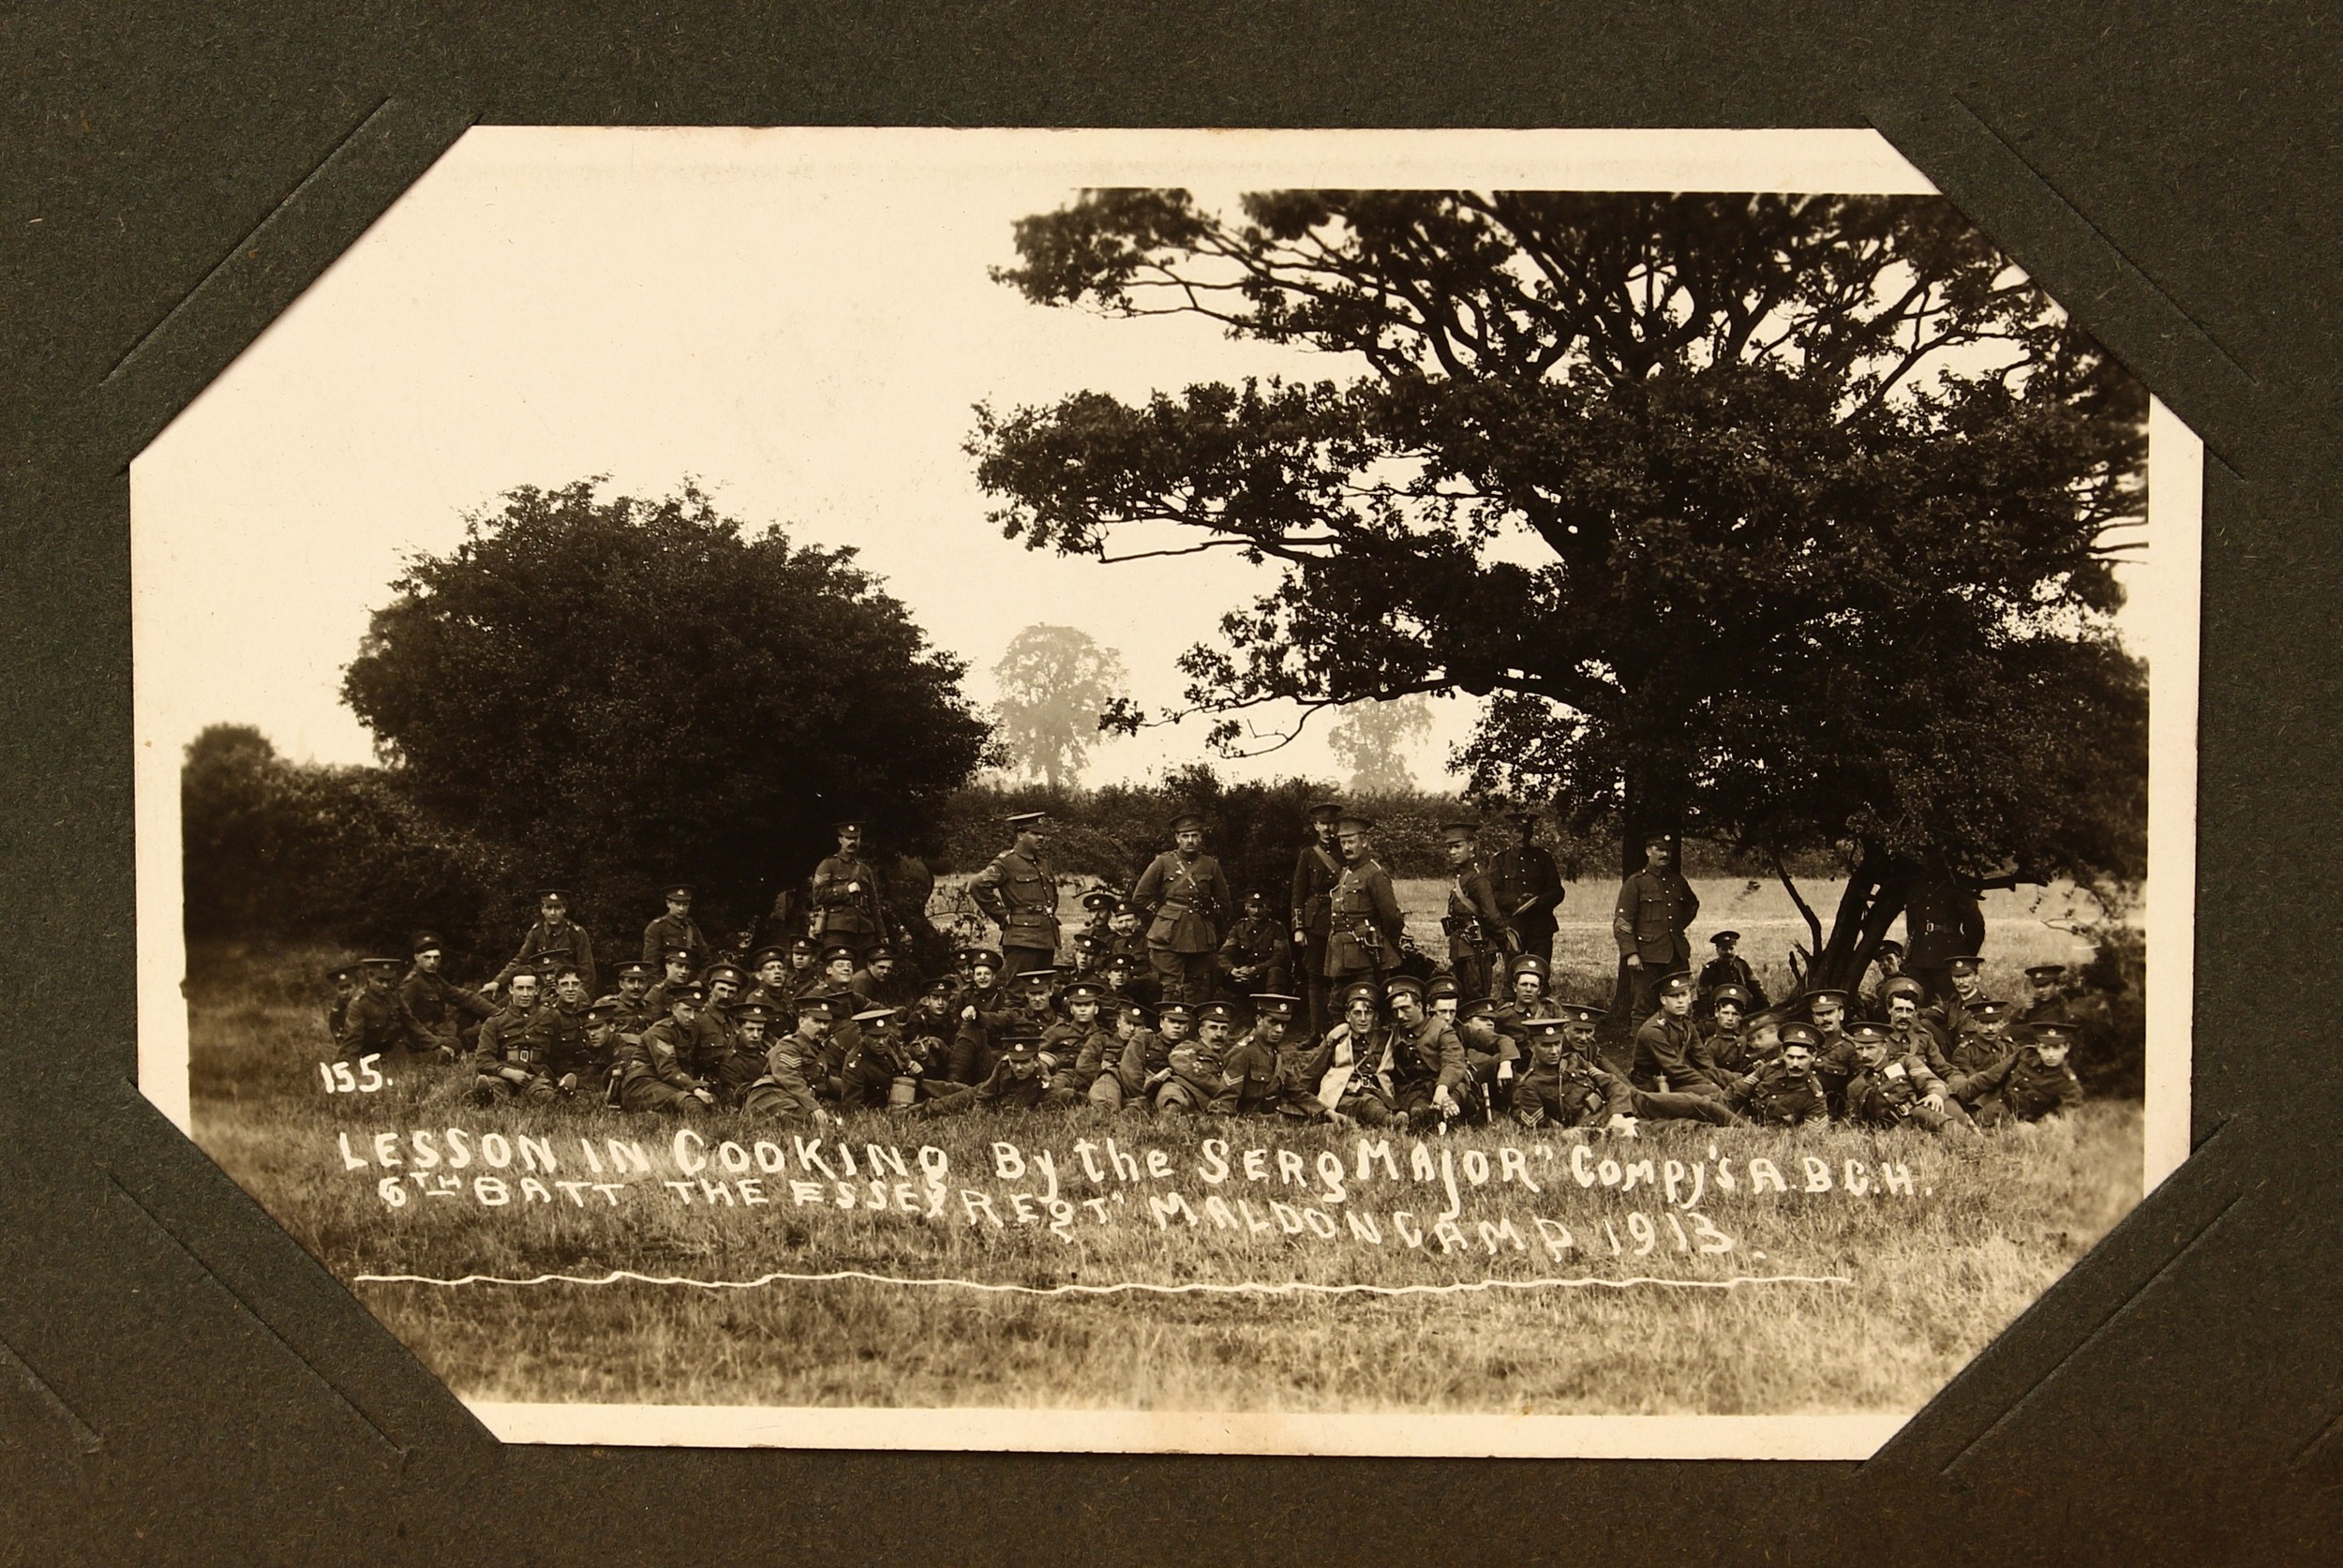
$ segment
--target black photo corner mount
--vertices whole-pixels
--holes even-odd
[[[2065,12],[2003,1],[1745,14],[1657,7],[82,7],[20,12],[0,28],[11,64],[0,265],[12,282],[0,447],[8,544],[0,842],[14,914],[0,969],[10,1091],[0,1113],[0,1516],[25,1561],[702,1561],[776,1549],[837,1561],[888,1559],[1300,1561],[1365,1552],[1751,1561],[2311,1561],[2343,1537],[2343,1340],[2331,1295],[2343,1244],[2343,1058],[2330,1046],[2339,749],[2327,717],[2343,687],[2337,635],[2338,129],[2328,79],[2336,32],[2320,7],[2151,7]],[[1877,127],[2206,441],[2193,1156],[1868,1463],[1503,1461],[506,1447],[135,1089],[127,464],[471,124]]]

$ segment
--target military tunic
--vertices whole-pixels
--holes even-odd
[[[1339,857],[1315,841],[1299,852],[1291,889],[1291,930],[1301,933],[1300,951],[1294,956],[1301,966],[1307,1008],[1307,1025],[1312,1038],[1321,1036],[1329,1024],[1326,949],[1331,928],[1331,895],[1343,872]]]
[[[1537,954],[1550,965],[1558,925],[1556,914],[1565,893],[1553,856],[1536,844],[1514,844],[1496,853],[1487,868],[1494,894],[1508,929],[1514,933],[1520,952]]]
[[[807,1060],[819,1051],[819,1043],[794,1033],[771,1044],[765,1053],[763,1072],[744,1087],[740,1109],[752,1118],[792,1126],[813,1126],[822,1113],[805,1075]]]
[[[1716,989],[1726,984],[1739,986],[1749,993],[1751,1000],[1745,1011],[1762,1010],[1768,1005],[1765,992],[1756,979],[1753,969],[1746,960],[1737,954],[1722,954],[1704,964],[1697,977],[1697,990],[1701,1009],[1706,1010],[1711,1007],[1710,997]]]
[[[1291,1067],[1296,1093],[1286,1104],[1287,1113],[1307,1119],[1334,1112],[1367,1126],[1384,1126],[1392,1116],[1392,1095],[1381,1075],[1391,1043],[1383,1030],[1373,1030],[1363,1039],[1355,1038],[1347,1023],[1331,1029],[1314,1050],[1297,1053]]]
[[[545,957],[558,954],[577,966],[589,996],[597,994],[596,974],[590,935],[574,920],[567,919],[557,929],[541,918],[529,927],[517,954],[495,976],[495,983],[501,989],[518,969]]]
[[[2033,1047],[2027,1045],[1969,1081],[1979,1126],[1992,1126],[2009,1119],[2030,1122],[2073,1111],[2082,1102],[2082,1091],[2075,1072],[2064,1062],[2054,1068],[2044,1063]]]
[[[1199,1006],[1210,999],[1220,925],[1234,906],[1233,893],[1216,859],[1206,853],[1186,857],[1176,849],[1160,853],[1144,870],[1132,889],[1131,901],[1149,921],[1146,938],[1149,960],[1167,1001]]]
[[[411,968],[396,993],[410,1025],[410,1038],[417,1051],[447,1051],[460,1054],[476,1036],[480,1023],[497,1011],[496,1005],[476,992],[455,984],[439,973]]]
[[[1828,1120],[1828,1106],[1822,1085],[1811,1069],[1803,1076],[1793,1076],[1779,1061],[1766,1064],[1730,1085],[1726,1102],[1748,1120],[1764,1126],[1791,1127]]]
[[[1388,873],[1373,859],[1364,859],[1354,865],[1345,865],[1330,895],[1330,929],[1324,967],[1330,993],[1338,993],[1344,986],[1361,979],[1380,980],[1397,969],[1405,920]]]
[[[1262,1041],[1258,1035],[1249,1033],[1227,1051],[1219,1064],[1219,1083],[1209,1108],[1216,1113],[1238,1115],[1269,1115],[1280,1113],[1285,1083],[1279,1050]]]
[[[1435,1091],[1445,1087],[1461,1110],[1467,1105],[1468,1072],[1463,1047],[1453,1027],[1436,1016],[1429,1016],[1412,1029],[1397,1024],[1391,1026],[1388,1070],[1394,1106],[1400,1113],[1428,1117],[1436,1113]]]
[[[693,1031],[670,1016],[652,1023],[633,1043],[621,1040],[617,1049],[619,1104],[628,1112],[675,1112],[683,1109],[681,1102],[694,1098],[692,1092],[701,1086],[686,1067],[692,1051]]]
[[[1475,864],[1470,862],[1455,871],[1447,897],[1447,915],[1441,923],[1448,939],[1448,957],[1462,995],[1469,1000],[1497,995],[1496,952],[1510,948],[1515,939],[1503,918],[1490,876]]]
[[[855,951],[858,961],[886,934],[888,918],[882,883],[874,866],[858,857],[832,855],[819,861],[810,883],[813,912],[812,934],[826,947],[843,944]]]
[[[484,1105],[513,1097],[540,1100],[552,1098],[555,1089],[547,1070],[546,1036],[532,1029],[545,1007],[541,1004],[525,1010],[509,1006],[484,1023],[478,1034],[474,1055],[476,1077],[471,1098]],[[510,1068],[527,1075],[517,1083],[503,1075]]]
[[[1263,991],[1283,993],[1290,979],[1291,939],[1287,932],[1268,918],[1249,916],[1239,918],[1231,927],[1218,952],[1218,966],[1228,988],[1232,994],[1246,995]]]
[[[709,964],[712,951],[696,921],[688,914],[680,916],[664,914],[648,923],[644,931],[640,961],[655,969],[663,967],[668,952],[680,948],[688,950],[694,973]]]
[[[1947,1097],[1943,1112],[1922,1103],[1931,1095],[1944,1095],[1946,1086],[1918,1056],[1888,1057],[1875,1068],[1858,1068],[1845,1086],[1844,1119],[1858,1126],[1891,1127],[1911,1123],[1941,1135],[1958,1126],[1969,1125],[1969,1116],[1957,1101]]]
[[[1681,874],[1673,869],[1659,871],[1646,868],[1624,878],[1615,903],[1613,933],[1622,961],[1633,956],[1639,963],[1628,971],[1634,977],[1633,1023],[1658,1009],[1658,982],[1668,973],[1689,967],[1690,950],[1685,933],[1700,908],[1698,899]]]
[[[344,1012],[336,1045],[339,1059],[353,1063],[367,1055],[404,1056],[413,1033],[396,990],[376,991],[369,987],[354,994]]]
[[[1059,942],[1058,889],[1054,872],[1038,858],[1013,848],[1000,854],[972,879],[966,889],[970,898],[983,913],[999,926],[1005,978],[1054,964]]]
[[[1674,1017],[1663,1009],[1645,1021],[1635,1031],[1630,1078],[1639,1089],[1716,1097],[1724,1092],[1723,1074],[1691,1019]]]

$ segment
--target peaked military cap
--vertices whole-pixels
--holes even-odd
[[[410,952],[416,955],[428,951],[443,949],[441,940],[436,933],[426,931],[415,933],[410,942]]]
[[[786,963],[788,955],[785,949],[777,946],[769,946],[758,950],[750,957],[749,964],[752,969],[761,969],[769,963]]]
[[[821,960],[826,965],[843,959],[853,961],[858,960],[858,955],[852,948],[843,945],[833,945],[823,949],[820,954]]]
[[[2042,963],[2029,966],[2023,971],[2027,978],[2037,983],[2054,980],[2064,976],[2067,966],[2057,963]]]
[[[693,884],[680,882],[669,885],[661,890],[664,899],[689,901],[694,897],[696,889]]]
[[[1664,996],[1686,993],[1694,990],[1695,982],[1691,971],[1678,970],[1664,977],[1659,985],[1659,993]]]
[[[776,1016],[775,1011],[762,1003],[751,1003],[731,1010],[731,1020],[736,1023],[770,1023]]]
[[[1891,956],[1901,959],[1906,951],[1903,943],[1891,939],[1881,941],[1875,950],[1875,956]]]
[[[665,963],[689,962],[693,955],[692,948],[681,947],[671,947],[664,949],[663,955]]]
[[[1710,940],[1713,945],[1721,946],[1738,942],[1740,938],[1740,933],[1729,929],[1717,931],[1711,935]]]
[[[1358,981],[1348,986],[1343,993],[1343,1000],[1346,1009],[1351,1004],[1363,1000],[1380,1008],[1383,1000],[1383,990],[1372,981]]]
[[[1028,1028],[1013,1027],[1005,1032],[1005,1054],[1026,1059],[1038,1053],[1041,1037],[1038,1032]]]
[[[1562,1020],[1570,1023],[1592,1027],[1598,1024],[1607,1014],[1605,1009],[1591,1005],[1574,1003],[1557,1003],[1556,1010]]]
[[[1545,978],[1550,975],[1550,964],[1543,956],[1533,953],[1523,953],[1515,957],[1511,963],[1511,974],[1516,978],[1525,973],[1534,973]]]
[[[1785,1048],[1792,1045],[1799,1045],[1811,1050],[1818,1049],[1821,1043],[1821,1035],[1812,1024],[1797,1022],[1782,1023],[1780,1030],[1781,1042]]]
[[[876,1023],[891,1020],[899,1016],[901,1009],[891,1007],[879,1006],[867,1008],[853,1015],[853,1022],[858,1024]]]
[[[1201,830],[1206,826],[1204,816],[1194,809],[1178,811],[1172,818],[1169,825],[1172,831]]]
[[[1054,986],[1060,978],[1060,971],[1055,966],[1041,966],[1022,971],[1015,978],[1018,983],[1028,986],[1037,983],[1044,985]]]
[[[1004,964],[1003,957],[996,949],[981,947],[972,947],[961,950],[960,957],[970,968],[986,967],[998,971]]]
[[[1338,802],[1321,799],[1311,803],[1307,809],[1307,814],[1312,821],[1337,821],[1344,815],[1344,810]]]
[[[1981,966],[1981,959],[1976,955],[1962,954],[1954,956],[1948,961],[1948,970],[1955,976],[1976,974]]]
[[[1744,1030],[1752,1035],[1766,1028],[1783,1029],[1787,1022],[1787,1014],[1777,1008],[1768,1008],[1750,1015],[1744,1021]]]
[[[1242,895],[1241,903],[1248,909],[1257,906],[1266,906],[1268,900],[1266,893],[1257,889],[1247,891]]]
[[[833,823],[833,833],[842,834],[851,830],[856,831],[867,830],[867,821],[859,817],[845,817]]]
[[[1517,808],[1505,813],[1505,819],[1517,825],[1534,824],[1541,820],[1543,814],[1538,810],[1528,808]]]
[[[619,966],[616,972],[619,978],[649,978],[653,972],[650,966],[640,962],[629,962]]]
[[[2012,1009],[2010,1004],[1997,999],[1987,998],[1969,1004],[1968,1011],[1986,1022],[1996,1022],[2007,1016]]]
[[[1868,1020],[1858,1020],[1846,1025],[1844,1033],[1850,1039],[1866,1044],[1885,1044],[1888,1038],[1888,1029],[1878,1022]]]
[[[358,966],[368,971],[386,970],[403,970],[407,965],[406,961],[386,957],[369,957],[360,961]]]
[[[1918,980],[1907,976],[1897,976],[1886,981],[1881,988],[1880,994],[1882,1002],[1907,995],[1917,1003],[1925,998],[1925,989]]]
[[[1135,967],[1135,962],[1130,954],[1124,952],[1110,953],[1102,967],[1110,970],[1120,967],[1127,970]]]
[[[1093,981],[1082,980],[1067,986],[1063,994],[1063,1000],[1068,1003],[1100,1000],[1105,994],[1104,988]]]
[[[1559,1043],[1565,1028],[1572,1020],[1558,1016],[1541,1016],[1524,1020],[1521,1027],[1532,1042],[1545,1044]]]
[[[793,956],[798,954],[815,955],[820,951],[820,945],[809,936],[801,936],[794,939],[790,946],[790,951]]]
[[[670,1006],[679,1001],[689,1001],[696,1004],[704,1000],[706,993],[702,984],[696,980],[679,983],[669,988],[666,998]]]
[[[947,974],[931,980],[925,989],[924,994],[932,996],[940,995],[947,997],[956,995],[959,988],[957,980],[953,976]]]
[[[1373,831],[1377,823],[1371,818],[1360,814],[1345,814],[1337,819],[1337,834],[1361,834]]]
[[[1460,1008],[1458,1015],[1459,1021],[1467,1022],[1486,1017],[1498,1010],[1499,1004],[1491,999],[1484,997],[1464,1003]]]
[[[1197,1016],[1200,1022],[1222,1022],[1233,1023],[1236,1018],[1235,1009],[1228,1003],[1221,1001],[1211,1001],[1203,1005],[1198,1011]]]
[[[795,1010],[800,1018],[810,1015],[828,1020],[833,1019],[842,1009],[839,999],[827,993],[814,993],[797,999],[795,1003]]]
[[[1436,975],[1423,989],[1427,999],[1437,1000],[1460,994],[1460,987],[1453,975]]]
[[[1095,933],[1085,931],[1076,933],[1071,939],[1072,946],[1080,952],[1088,953],[1095,952],[1106,945]]]
[[[1717,987],[1710,994],[1711,1006],[1722,1006],[1729,1002],[1746,1010],[1752,1000],[1750,993],[1742,987],[1737,984],[1724,984]]]
[[[719,963],[709,966],[701,977],[703,983],[710,987],[722,981],[729,981],[737,986],[745,983],[746,974],[738,966],[728,963]]]
[[[2062,1021],[2039,1021],[2029,1026],[2034,1044],[2073,1046],[2079,1038],[2080,1027],[2073,1023]]]
[[[1196,1014],[1184,1003],[1173,1002],[1165,1004],[1158,1011],[1157,1016],[1159,1022],[1194,1022]]]
[[[1010,814],[1006,819],[1008,825],[1021,830],[1028,829],[1048,819],[1050,814],[1040,811]]]
[[[1462,821],[1453,821],[1441,824],[1440,830],[1445,841],[1450,844],[1470,843],[1476,839],[1479,829],[1477,823]]]
[[[1251,994],[1250,999],[1257,1017],[1291,1020],[1300,1007],[1300,998],[1289,994],[1262,993]]]
[[[541,904],[547,900],[559,900],[566,903],[571,900],[569,890],[559,888],[545,888],[537,890],[534,896]]]
[[[863,956],[865,965],[895,959],[897,955],[890,945],[884,943],[876,943],[867,949]]]
[[[340,964],[327,970],[326,975],[329,979],[339,981],[350,978],[356,971],[358,964],[353,962]]]
[[[1090,889],[1081,896],[1081,907],[1090,911],[1111,910],[1120,903],[1119,895],[1111,889],[1102,887]]]
[[[1116,999],[1116,1015],[1135,1018],[1143,1023],[1152,1023],[1155,1016],[1143,1003],[1135,998],[1123,997]]]
[[[1843,1008],[1850,1001],[1847,991],[1836,988],[1819,988],[1806,993],[1805,998],[1810,1009],[1813,1003],[1827,999],[1834,1000]]]

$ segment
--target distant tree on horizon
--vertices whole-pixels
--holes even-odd
[[[1080,628],[1036,622],[1014,635],[992,671],[1002,694],[994,709],[996,739],[1011,768],[1046,783],[1053,793],[1078,781],[1091,748],[1101,737],[1100,717],[1125,696],[1126,672],[1117,650],[1103,647]]]
[[[1389,700],[1356,703],[1340,709],[1342,716],[1328,732],[1328,744],[1337,760],[1351,770],[1348,787],[1353,794],[1414,793],[1417,784],[1403,750],[1430,733],[1433,722],[1428,703],[1421,694]]]

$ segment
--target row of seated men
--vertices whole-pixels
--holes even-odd
[[[428,1050],[446,1061],[469,1053],[479,1100],[588,1096],[624,1110],[693,1114],[721,1106],[800,1123],[871,1106],[927,1116],[996,1106],[1276,1115],[1378,1126],[1493,1120],[1630,1130],[1643,1118],[1795,1126],[1833,1117],[1864,1126],[1916,1125],[1942,1134],[2062,1113],[2082,1097],[2067,1057],[2075,1038],[2054,965],[2028,972],[2034,995],[2021,1008],[1982,995],[1975,959],[1956,962],[1952,993],[1924,1010],[1918,983],[1899,976],[1881,986],[1882,1021],[1849,1021],[1845,993],[1808,992],[1797,1010],[1750,1010],[1747,991],[1727,982],[1704,997],[1688,971],[1663,979],[1659,1010],[1635,1029],[1626,1059],[1604,1060],[1595,1045],[1603,1009],[1549,1000],[1545,961],[1527,954],[1514,963],[1507,1000],[1463,998],[1447,977],[1360,983],[1344,993],[1342,1020],[1316,1039],[1298,1024],[1293,997],[1262,992],[1245,1001],[1151,1007],[1112,963],[1096,976],[1044,968],[1003,981],[998,952],[963,948],[962,969],[895,1000],[883,950],[866,964],[838,947],[813,970],[779,948],[755,954],[755,971],[719,962],[695,978],[679,957],[655,984],[646,964],[621,966],[619,992],[589,1003],[579,968],[561,962],[512,974],[502,1004],[470,1035],[442,1017]],[[360,1006],[387,990],[394,961],[369,961],[367,988],[348,1009],[425,1022],[402,997],[395,1008]]]

